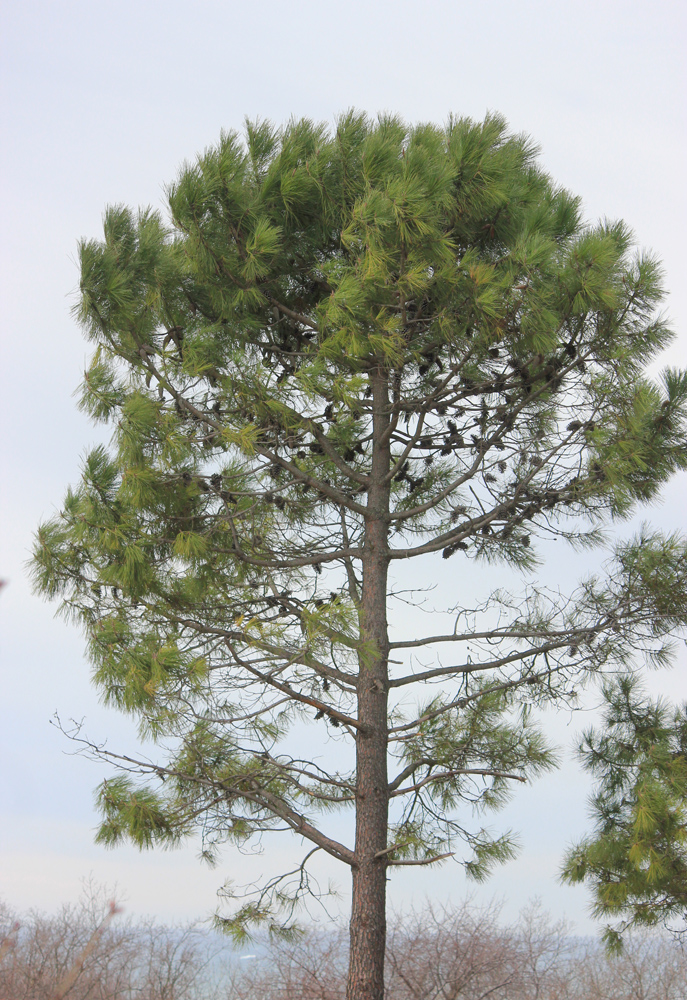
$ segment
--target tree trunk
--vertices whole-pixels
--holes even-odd
[[[386,938],[386,854],[388,823],[387,732],[388,671],[387,582],[388,573],[389,485],[386,479],[390,466],[390,449],[387,435],[389,402],[386,372],[378,371],[371,376],[373,391],[373,452],[364,545],[358,692],[358,717],[362,725],[357,737],[356,750],[357,773],[355,862],[352,871],[352,904],[350,928],[350,960],[346,1000],[384,1000],[384,961]]]

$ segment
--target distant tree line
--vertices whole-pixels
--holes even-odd
[[[5,1000],[202,1000],[344,1000],[348,958],[347,932],[312,929],[294,940],[256,945],[255,957],[234,953],[218,936],[195,925],[166,926],[150,920],[125,920],[100,891],[89,891],[77,906],[65,906],[52,917],[34,911],[18,916],[5,906],[0,907],[0,996]],[[564,922],[554,922],[536,903],[524,909],[515,927],[500,923],[498,906],[479,907],[469,902],[454,907],[429,906],[391,920],[387,944],[385,996],[390,1000],[675,1000],[687,996],[687,958],[680,944],[667,936],[629,934],[622,956],[609,956],[597,941],[575,937]]]

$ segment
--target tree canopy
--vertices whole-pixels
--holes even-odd
[[[91,450],[60,514],[40,526],[33,565],[37,587],[83,623],[96,684],[107,702],[137,717],[143,734],[161,744],[159,761],[117,759],[123,771],[100,788],[101,843],[168,844],[200,829],[208,860],[225,842],[244,843],[262,831],[287,828],[352,869],[350,999],[382,997],[385,879],[397,865],[427,864],[454,854],[477,879],[514,851],[509,835],[491,836],[470,813],[505,802],[513,786],[554,765],[555,755],[528,713],[530,707],[573,702],[581,684],[602,672],[630,672],[642,652],[662,664],[687,617],[685,540],[650,531],[616,546],[604,571],[565,596],[536,586],[537,540],[552,537],[590,548],[603,543],[603,523],[629,517],[686,463],[687,374],[673,369],[652,380],[645,371],[672,337],[657,307],[663,295],[660,264],[649,254],[636,253],[627,225],[583,222],[579,201],[543,172],[530,139],[509,133],[503,118],[450,119],[444,128],[348,113],[331,129],[302,119],[280,128],[248,121],[244,136],[231,132],[182,170],[168,190],[169,215],[114,206],[105,213],[103,240],[83,240],[78,318],[96,348],[82,386],[81,407],[113,428],[112,445]],[[519,568],[525,575],[520,596],[496,589],[487,604],[467,608],[445,593],[455,624],[449,633],[388,634],[388,609],[396,566],[432,553],[451,562],[464,585],[476,560]],[[288,876],[275,875],[226,922],[238,933],[250,920],[289,925],[293,905],[312,888],[305,863]],[[337,748],[326,763],[302,751],[304,725]],[[348,844],[332,816],[347,808],[355,813],[355,841]]]

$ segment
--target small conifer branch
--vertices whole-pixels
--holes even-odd
[[[139,352],[145,366],[152,376],[153,374],[160,385],[167,390],[179,406],[186,410],[198,420],[203,421],[218,431],[222,430],[222,425],[216,418],[214,414],[208,413],[200,409],[175,388],[171,381],[162,374],[152,360],[152,349],[148,349],[142,344]]]
[[[435,508],[478,473],[486,452],[479,450],[476,459],[469,468],[429,501],[423,504],[398,512],[391,512],[390,520],[401,521],[416,517]],[[533,467],[529,475],[520,480],[512,499],[498,504],[488,513],[489,520],[476,522],[476,527],[480,527],[500,518],[509,512],[528,488],[541,467]],[[542,458],[542,466],[548,466],[556,455],[569,445],[575,436],[574,430],[565,437]],[[573,487],[569,485],[566,490],[559,489],[558,506],[562,504],[575,493]],[[548,501],[547,490],[543,489],[540,495],[539,506],[533,513],[540,513],[543,507]],[[445,546],[450,536],[450,532],[435,538],[437,549]],[[590,476],[585,480],[577,478],[575,488],[593,481]],[[500,430],[492,438],[500,437]],[[413,549],[410,554],[416,554],[417,550]],[[538,506],[535,498],[534,507]],[[397,556],[402,559],[407,556]],[[422,551],[434,551],[434,549]]]
[[[443,532],[429,541],[417,546],[403,548],[399,547],[390,549],[390,559],[407,559],[437,551],[469,537],[483,527],[487,527],[495,521],[505,518],[509,521],[508,515],[513,513],[517,506],[517,497],[499,504],[479,517],[473,518],[449,531]],[[519,523],[532,520],[534,516],[541,513],[547,501],[544,491],[538,501],[529,501],[526,505],[524,515],[520,515]],[[596,485],[591,477],[578,479],[576,486],[581,489],[588,485]],[[567,494],[560,497],[564,501],[568,496],[577,499],[571,487]],[[390,515],[390,519],[401,519],[407,515],[403,511],[397,518],[395,514]],[[518,487],[518,492],[522,495],[524,481]],[[463,483],[473,475],[461,478]],[[444,492],[447,497],[453,489]],[[432,500],[429,507],[437,505]]]
[[[510,629],[456,633],[422,637],[421,639],[397,641],[389,643],[389,649],[413,648],[431,644],[439,644],[455,642],[475,641],[481,639],[497,640],[504,639],[531,639],[535,636],[546,638],[561,637],[566,645],[589,638],[590,634],[596,634],[594,628],[585,626],[568,630],[557,630],[547,628],[543,630],[534,627],[530,630],[524,629]]]
[[[349,595],[356,608],[359,608],[360,602],[360,590],[358,580],[355,573],[352,557],[346,556],[343,560],[347,578]],[[342,535],[345,550],[355,551],[351,547],[344,508],[340,508],[340,512]]]
[[[309,761],[297,761],[291,758],[286,762],[282,761],[263,751],[259,756],[269,762],[270,765],[289,773],[299,774],[309,779],[351,793],[354,797],[355,791],[355,784],[349,781],[345,781],[330,774],[313,762]],[[305,767],[297,767],[298,763],[308,765]],[[298,786],[307,792],[305,786]],[[340,800],[348,800],[348,795]],[[314,771],[308,768],[315,768],[319,769]]]
[[[433,767],[439,762],[433,758],[425,757],[414,760],[396,776],[393,780],[388,783],[388,789],[391,793],[396,789],[410,776],[417,770],[422,767]]]
[[[288,805],[283,799],[264,789],[260,790],[254,793],[241,793],[268,807],[276,815],[284,819],[293,830],[312,842],[337,859],[349,865],[355,864],[355,856],[354,852],[339,842],[327,836],[310,822],[302,815]]]
[[[265,684],[283,692],[302,704],[306,704],[320,711],[325,715],[336,720],[340,723],[358,730],[363,728],[362,724],[356,719],[338,711],[330,705],[319,700],[296,691],[292,686],[279,680],[274,676],[259,670],[240,656],[231,642],[227,642],[235,662]]]
[[[423,504],[401,511],[392,511],[389,515],[390,521],[404,521],[430,511],[434,509],[476,475],[483,461],[483,454],[479,452],[474,461],[465,472],[463,472],[453,480],[430,500]],[[391,558],[403,558],[404,556],[396,556],[392,554]],[[393,549],[392,553],[403,551],[398,549]],[[435,548],[443,547],[440,542]],[[415,554],[415,549],[408,550]]]
[[[301,426],[303,430],[311,433],[322,448],[324,453],[344,475],[361,485],[368,485],[369,477],[345,462],[336,450],[327,436],[312,418],[304,416],[296,410],[282,404],[288,411],[294,421]],[[271,461],[290,471],[294,474],[303,472],[296,466],[274,453],[270,453],[269,456]],[[321,482],[313,477],[315,483]],[[260,453],[264,453],[261,449],[256,449]]]
[[[235,786],[225,783],[224,788],[225,795],[234,795],[241,800],[245,800],[265,809],[272,816],[276,816],[283,820],[289,828],[313,843],[338,860],[350,865],[354,862],[354,852],[334,839],[329,837],[316,827],[301,813],[288,804],[285,799],[260,786],[256,779],[246,783],[242,782]],[[253,825],[256,821],[252,817],[247,820]],[[264,829],[271,829],[268,825]]]
[[[305,420],[301,419],[302,425],[315,437],[317,441],[322,447],[324,453],[336,466],[344,475],[361,485],[365,486],[369,485],[370,477],[359,471],[344,461],[341,456],[332,445],[329,439],[315,422],[309,419]]]
[[[307,327],[316,333],[319,333],[319,327],[309,318],[293,310],[276,300],[273,296],[266,294],[267,301],[286,316]]]
[[[217,805],[226,800],[227,796],[253,803],[265,809],[272,816],[277,816],[285,821],[289,827],[311,841],[336,858],[350,865],[354,862],[354,852],[340,843],[326,835],[281,797],[261,786],[256,778],[249,774],[234,784],[229,780],[221,782],[222,791],[190,812],[185,806],[178,814],[178,821],[183,823],[186,819],[206,813],[213,805]],[[163,766],[128,755],[115,753],[93,743],[89,740],[64,730],[58,720],[58,724],[70,739],[84,745],[84,749],[98,758],[114,761],[127,770],[153,775],[159,778],[173,778],[212,790],[217,789],[217,783],[208,775],[179,770],[175,767]],[[252,816],[246,818],[248,823],[256,829],[271,829],[262,824],[259,818]]]
[[[401,411],[398,411],[392,406],[389,412],[389,422],[379,438],[380,444],[385,445],[392,440],[398,426],[399,420],[401,415]]]
[[[272,463],[291,473],[294,479],[309,486],[336,503],[338,506],[347,508],[363,517],[366,517],[367,509],[354,501],[347,495],[308,473],[301,470],[298,466],[263,446],[257,445],[255,449],[257,453],[268,459]],[[364,486],[367,480],[363,475],[357,479],[351,475],[350,477]],[[349,467],[342,462],[342,471],[349,475]]]
[[[290,696],[285,696],[263,706],[255,711],[229,717],[218,715],[214,715],[208,711],[201,713],[197,712],[192,702],[180,695],[178,697],[180,702],[184,704],[188,713],[194,718],[205,722],[223,726],[233,726],[239,723],[250,721],[260,717],[273,711],[281,705],[290,703]]]
[[[162,614],[165,619],[176,624],[193,629],[199,635],[210,635],[224,640],[227,644],[233,641],[240,641],[271,655],[285,660],[282,670],[288,665],[299,663],[345,685],[355,686],[356,676],[321,662],[305,647],[295,652],[283,646],[277,646],[258,636],[247,636],[242,632],[202,623],[195,620],[175,615],[169,611]],[[238,665],[245,666],[245,661],[236,660]]]
[[[389,742],[413,739],[416,734],[397,736],[390,735],[397,733],[407,733],[411,730],[417,729],[424,723],[430,721],[458,708],[462,709],[491,695],[504,693],[526,685],[542,682],[550,685],[551,681],[555,676],[570,671],[572,665],[559,664],[553,667],[549,665],[546,670],[535,673],[527,673],[515,678],[487,686],[472,694],[460,695],[443,705],[414,719],[413,721],[389,728]],[[550,689],[554,697],[566,696],[566,692]]]
[[[324,663],[313,655],[307,647],[298,652],[298,659],[293,658],[293,654],[287,648],[275,645],[262,638],[251,639],[251,646],[261,649],[273,656],[287,658],[289,663],[299,662],[303,665],[312,669],[321,676],[326,677],[348,687],[354,688],[357,680],[356,675],[342,670],[337,667]]]
[[[445,859],[455,856],[455,852],[447,852],[427,858],[421,859],[388,860],[386,863],[388,867],[413,866],[420,866],[432,864]]]
[[[391,845],[384,849],[379,851],[374,855],[375,859],[384,857],[389,854],[407,845],[402,842],[398,842]]]
[[[564,635],[560,639],[539,645],[531,645],[527,649],[516,651],[506,655],[483,662],[475,663],[471,661],[446,667],[440,667],[418,673],[389,680],[390,687],[400,687],[417,682],[423,682],[438,677],[469,673],[476,673],[488,670],[494,670],[529,658],[538,656],[571,646],[570,637]]]
[[[399,471],[421,437],[424,424],[425,413],[421,412],[418,418],[417,425],[415,433],[411,436],[407,444],[385,477],[384,482],[390,482]],[[393,423],[393,419],[389,423],[390,428]],[[389,428],[387,428],[386,434],[389,434]]]
[[[361,558],[361,552],[359,548],[331,550],[308,556],[296,557],[284,559],[262,559],[256,556],[252,556],[243,549],[237,533],[237,543],[233,549],[216,548],[218,553],[234,556],[248,565],[270,569],[282,569],[321,565],[327,563],[343,561],[344,559]]]
[[[524,776],[508,772],[492,769],[466,768],[459,768],[431,774],[420,781],[410,786],[396,788],[390,793],[391,797],[398,797],[416,792],[432,783],[446,781],[464,775],[471,775],[514,780],[524,783],[528,782]]]

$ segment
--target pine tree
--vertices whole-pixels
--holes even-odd
[[[456,627],[450,634],[389,635],[388,607],[395,568],[427,553],[451,559],[465,581],[475,560],[534,570],[537,539],[549,536],[588,546],[601,544],[603,522],[628,516],[686,462],[687,375],[671,369],[655,382],[643,373],[672,335],[656,309],[662,295],[660,265],[649,255],[636,255],[625,224],[584,225],[578,201],[544,174],[529,138],[509,134],[502,118],[450,120],[445,128],[348,113],[333,131],[305,120],[281,128],[247,122],[244,139],[232,132],[183,170],[168,192],[169,222],[153,211],[107,210],[102,241],[82,242],[79,318],[96,351],[84,379],[81,407],[113,428],[112,447],[92,449],[61,513],[39,529],[33,566],[38,589],[84,624],[96,684],[108,702],[138,718],[142,734],[160,742],[160,761],[130,763],[100,787],[100,843],[171,844],[200,828],[210,861],[224,842],[245,843],[263,831],[288,828],[311,849],[296,873],[276,874],[225,923],[237,934],[254,922],[289,929],[295,905],[314,888],[307,871],[309,854],[324,850],[353,873],[348,1000],[380,1000],[383,994],[386,882],[394,866],[432,864],[453,853],[477,879],[514,852],[509,835],[492,837],[468,814],[503,803],[513,786],[554,765],[555,755],[528,714],[531,707],[570,703],[585,680],[612,668],[627,668],[642,649],[660,657],[664,638],[685,624],[685,545],[651,533],[618,546],[604,574],[564,597],[530,585],[518,599],[500,591],[472,614],[455,607]],[[304,725],[311,726],[311,746],[337,739],[335,763],[300,759]],[[355,841],[347,844],[328,815],[355,812]],[[419,649],[435,660],[413,667],[410,657]],[[126,767],[148,772],[148,784],[133,779]]]
[[[573,884],[587,881],[593,889],[593,912],[596,917],[621,917],[619,923],[605,927],[604,935],[609,951],[618,952],[623,948],[623,933],[631,927],[671,926],[683,935],[687,906],[687,706],[672,709],[664,699],[651,699],[642,694],[638,677],[627,674],[604,686],[605,709],[600,729],[589,729],[578,750],[585,767],[599,780],[592,802],[596,831],[568,852],[563,872],[565,881]]]

